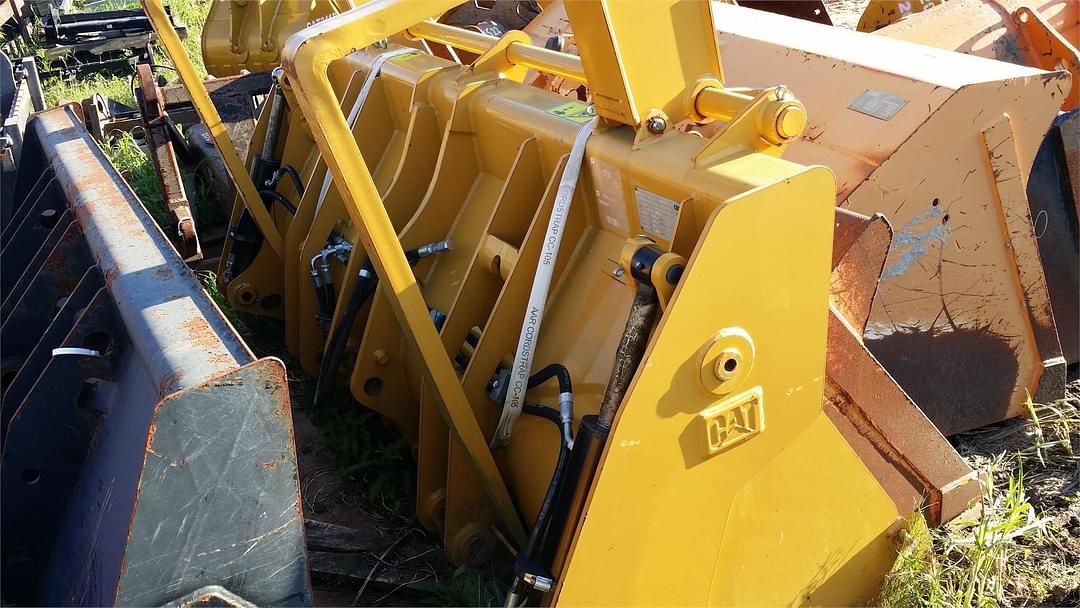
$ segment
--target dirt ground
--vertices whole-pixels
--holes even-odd
[[[1015,551],[1010,551],[1007,563],[1001,565],[1002,604],[1013,606],[1080,606],[1080,428],[1074,425],[1080,414],[1080,383],[1074,366],[1064,399],[1035,409],[1041,420],[1015,419],[958,435],[950,440],[971,466],[988,474],[999,488],[1006,488],[1011,475],[1014,480],[1022,472],[1024,493],[1042,527],[1041,531],[1015,538]]]

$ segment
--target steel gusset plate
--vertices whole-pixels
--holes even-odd
[[[958,516],[982,495],[979,478],[955,451],[921,410],[901,388],[864,345],[862,338],[892,238],[892,228],[881,214],[870,217],[837,208],[834,234],[826,367],[825,412],[903,514],[921,510],[932,527]]]
[[[304,605],[311,601],[286,372],[278,359],[255,359],[68,107],[36,114],[27,128],[28,149],[43,162],[22,164],[14,190],[23,197],[5,202],[6,220],[0,263],[5,271],[0,346],[3,350],[0,479],[0,546],[3,601],[17,605],[164,605],[208,587],[258,605]]]

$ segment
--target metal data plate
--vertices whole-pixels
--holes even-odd
[[[848,105],[849,109],[883,120],[888,121],[906,104],[908,100],[884,91],[872,89],[867,89]]]

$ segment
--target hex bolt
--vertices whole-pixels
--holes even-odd
[[[375,362],[378,366],[385,366],[389,364],[390,360],[390,356],[386,351],[382,349],[377,349],[373,354]]]
[[[667,129],[667,122],[662,116],[653,116],[648,119],[646,123],[646,127],[649,132],[655,135],[660,135]]]
[[[46,209],[41,212],[39,216],[40,225],[45,228],[51,228],[56,225],[59,219],[59,213],[54,209]]]

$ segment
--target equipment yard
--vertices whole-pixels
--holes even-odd
[[[1065,0],[0,0],[0,559],[2,605],[270,606],[687,606],[1080,607],[1080,1]]]

